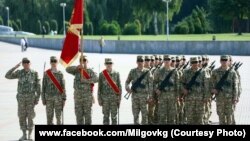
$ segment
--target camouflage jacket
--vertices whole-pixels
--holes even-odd
[[[171,75],[171,77],[169,79],[169,85],[166,87],[164,89],[162,93],[167,92],[172,92],[176,93],[176,98],[178,97],[179,87],[180,89],[179,76],[180,78],[178,71],[176,69],[172,68],[167,69],[164,67],[163,66],[160,70],[155,73],[154,78],[154,88],[159,88],[159,87],[166,77],[170,72],[174,71]]]
[[[218,95],[216,96],[221,96],[231,98],[236,100],[237,98],[238,100],[238,86],[239,80],[237,74],[234,70],[231,70],[225,82],[225,83],[222,88],[222,91],[219,91]],[[225,70],[220,67],[221,68],[215,69],[212,73],[210,85],[212,90],[213,89],[215,88],[217,83],[220,81],[221,77],[225,74],[227,70]]]
[[[241,79],[241,77],[238,70],[237,69],[236,73],[238,77],[239,82],[238,85],[238,98],[239,98],[242,92]]]
[[[102,72],[99,74],[98,89],[98,98],[99,102],[101,100],[107,96],[112,95],[119,96],[121,95],[116,94],[109,84]],[[121,85],[120,76],[119,72],[117,72],[113,70],[110,72],[108,72],[110,76],[113,81],[118,87],[120,91],[121,93],[122,91],[122,89]]]
[[[74,81],[74,89],[79,91],[83,91],[87,92],[92,93],[91,88],[91,84],[98,82],[98,78],[96,74],[93,70],[88,68],[88,69],[84,70],[89,74],[90,78],[91,79],[85,79],[85,77],[81,75],[81,71],[76,67],[78,66],[69,66],[71,67],[67,67],[66,70],[69,73],[75,76]]]
[[[24,69],[15,71],[15,68],[11,68],[6,74],[5,77],[8,79],[18,79],[18,89],[17,87],[18,94],[33,94],[37,95],[35,97],[36,101],[39,101],[41,91],[40,80],[36,71],[32,70],[29,70],[27,73]]]
[[[62,96],[62,99],[66,100],[65,83],[64,77],[62,72],[60,71],[55,71],[57,72],[51,71],[60,84],[64,91],[64,92],[62,95],[53,83],[51,79],[49,77],[45,71],[44,75],[42,89],[42,100],[45,101],[47,97],[48,98],[56,96]]]
[[[148,70],[150,69],[143,68],[142,70],[137,69],[139,68],[135,68],[130,70],[129,74],[125,83],[125,88],[127,89],[129,88],[129,84],[132,83],[132,84],[136,82],[136,81],[140,76],[148,71],[149,71],[142,81],[141,82],[142,85],[146,87],[144,88],[140,87],[136,89],[137,93],[143,93],[148,94],[151,98],[153,94],[153,77],[151,73],[152,72]]]
[[[186,96],[187,98],[190,97],[202,99],[207,99],[211,97],[210,93],[209,92],[209,81],[210,77],[203,68],[200,73],[196,79],[194,84],[189,91],[187,96]],[[181,84],[182,89],[186,87],[186,86],[190,81],[196,73],[200,68],[196,70],[194,70],[191,68],[184,70],[181,82],[182,82],[182,86]]]

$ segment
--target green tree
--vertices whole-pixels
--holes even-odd
[[[0,25],[3,25],[4,23],[2,17],[0,15]]]
[[[125,25],[123,32],[124,35],[140,35],[140,32],[141,30],[138,23],[136,22],[130,22],[126,24]]]
[[[48,34],[49,32],[50,34],[50,25],[48,21],[45,21],[44,24],[45,28]]]
[[[36,25],[35,33],[40,34],[42,34],[42,25],[40,20],[37,20]]]
[[[53,18],[50,22],[51,30],[58,32],[58,25],[56,20],[54,19]]]
[[[185,17],[182,21],[177,23],[174,29],[175,33],[182,34],[187,34],[187,31],[190,34],[194,34],[192,33],[199,34],[203,34],[208,32],[211,31],[209,20],[208,21],[207,15],[208,15],[206,11],[202,8],[200,8],[197,6],[188,17]],[[189,28],[186,28],[187,27]]]
[[[19,30],[22,30],[22,24],[20,19],[17,19],[16,22],[17,26],[18,24]]]
[[[15,31],[19,31],[20,30],[18,26],[14,20],[11,20],[12,26],[14,30]]]
[[[230,20],[232,21],[235,19],[237,19],[238,23],[237,25],[238,33],[240,36],[242,33],[242,29],[241,31],[242,25],[242,23],[243,19],[248,17],[248,13],[250,8],[250,0],[209,0],[209,4],[211,11],[213,15],[217,15],[224,19]]]

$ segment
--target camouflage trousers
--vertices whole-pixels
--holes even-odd
[[[159,118],[159,124],[174,124],[176,123],[175,120],[177,113],[177,106],[178,104],[175,97],[171,97],[170,98],[169,93],[161,93],[159,96],[159,100],[158,104],[159,110],[158,108]]]
[[[117,119],[118,107],[118,103],[119,97],[118,99],[117,95],[113,94],[108,94],[110,95],[105,95],[102,99],[103,104],[102,107],[102,111],[104,116],[103,117],[103,123],[104,125],[108,125],[110,124],[110,120],[109,118],[111,115],[111,119],[112,125],[117,125]]]
[[[155,102],[151,102],[153,103],[149,103],[148,106],[148,122],[149,124],[153,124],[154,122],[154,112],[156,112],[155,109],[157,103]]]
[[[204,107],[204,103],[202,99],[199,98],[195,99],[197,98],[192,98],[190,99],[186,99],[185,104],[186,113],[187,119],[187,124],[198,125],[202,125],[203,123]]]
[[[149,124],[153,124],[158,122],[158,113],[157,115],[158,111],[158,100],[157,96],[154,96],[154,102],[148,103],[148,122]]]
[[[212,107],[211,102],[213,101],[210,100],[205,103],[204,104],[205,112],[204,113],[203,120],[204,124],[209,124],[209,120],[212,113],[212,111],[211,107],[212,109],[211,105]]]
[[[132,111],[134,118],[134,124],[136,125],[140,124],[139,121],[139,115],[141,111],[141,113],[142,118],[141,124],[146,125],[144,124],[148,124],[148,119],[147,102],[148,96],[144,93],[133,93],[132,96]]]
[[[185,106],[185,102],[184,101],[180,101],[178,105],[177,103],[177,109],[176,120],[176,124],[184,124],[186,120]]]
[[[35,94],[17,94],[18,109],[18,112],[19,122],[21,130],[32,130],[34,126],[33,120],[35,116],[35,110],[34,112],[35,102]]]
[[[76,117],[77,125],[90,125],[92,122],[92,112],[93,96],[91,92],[88,92],[88,93],[81,91],[75,91],[74,94],[75,109],[75,113]]]
[[[54,113],[55,113],[57,124],[58,125],[62,124],[61,119],[63,107],[63,102],[62,98],[58,96],[56,96],[52,97],[46,98],[46,108],[47,120],[47,124],[49,125],[53,125],[53,123]]]
[[[216,100],[217,113],[219,117],[219,124],[222,125],[229,125],[233,124],[233,119],[235,104],[233,104],[232,99],[233,98],[223,97],[218,96],[217,95]]]

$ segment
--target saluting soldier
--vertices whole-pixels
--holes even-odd
[[[80,65],[76,66],[70,66],[66,68],[66,71],[71,74],[75,76],[74,81],[74,94],[75,110],[76,120],[78,125],[84,125],[82,124],[90,125],[92,122],[92,113],[93,95],[93,91],[94,83],[98,82],[98,78],[95,72],[90,68],[88,68],[88,61],[87,56],[81,56],[80,59]]]
[[[170,65],[171,59],[169,55],[164,55],[164,67],[160,68],[159,71],[156,72],[154,76],[154,85],[155,91],[158,96],[158,108],[159,120],[159,124],[176,124],[176,122],[175,118],[177,114],[177,107],[179,100],[179,94],[178,96],[180,86],[179,79],[179,74],[177,70],[177,69],[171,67]]]
[[[36,71],[31,69],[30,66],[30,60],[27,58],[23,58],[21,63],[19,63],[13,68],[8,71],[5,76],[8,79],[18,79],[17,97],[18,107],[18,114],[20,127],[23,133],[22,137],[18,140],[24,140],[31,139],[31,135],[33,130],[34,124],[33,120],[35,116],[35,110],[34,112],[35,105],[37,105],[39,100],[41,91],[40,80]],[[19,70],[16,70],[22,63],[23,69]],[[28,130],[28,137],[27,139],[27,135],[26,130]]]
[[[148,102],[152,102],[152,96],[153,82],[153,78],[151,73],[149,70],[149,69],[144,68],[143,65],[144,60],[143,56],[137,56],[137,67],[133,69],[131,69],[127,78],[125,85],[126,90],[128,93],[132,93],[132,110],[134,118],[134,124],[139,124],[139,114],[141,111],[142,116],[141,120],[142,118],[141,124],[147,124],[148,122],[148,115],[147,104]],[[130,89],[130,83],[132,83],[132,87]]]
[[[57,125],[63,124],[62,123],[62,119],[61,121],[63,115],[62,114],[63,108],[65,104],[66,99],[65,82],[63,73],[59,70],[57,68],[58,61],[56,57],[55,56],[51,56],[50,58],[50,62],[51,68],[47,70],[44,73],[43,83],[42,88],[42,99],[43,105],[45,105],[46,106],[47,122],[48,125],[53,125],[53,121],[54,115],[55,112],[56,121]]]
[[[191,64],[191,68],[186,70],[184,70],[184,75],[183,73],[182,81],[183,93],[185,97],[185,107],[187,119],[187,123],[190,124],[203,124],[204,106],[204,101],[208,101],[207,100],[210,96],[209,94],[208,96],[209,86],[209,78],[203,69],[198,67],[198,61],[199,61],[197,57],[192,57],[190,60]]]
[[[122,89],[121,85],[120,76],[119,72],[115,71],[113,68],[113,62],[111,58],[105,58],[105,63],[106,69],[102,71],[99,75],[98,90],[98,101],[100,106],[102,106],[102,111],[104,116],[103,119],[103,123],[104,125],[108,125],[110,124],[110,120],[109,117],[111,117],[112,126],[113,125],[117,125],[117,117],[118,109],[120,105]]]

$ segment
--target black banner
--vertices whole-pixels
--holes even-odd
[[[87,137],[96,138],[96,137],[117,138],[117,137],[127,139],[125,138],[138,139],[155,139],[153,138],[162,139],[191,139],[195,138],[200,139],[232,139],[242,140],[244,139],[249,140],[250,129],[250,125],[222,125],[224,126],[218,125],[135,125],[112,125],[108,126],[100,125],[35,125],[35,140],[37,141],[51,139],[64,139],[81,140]]]

